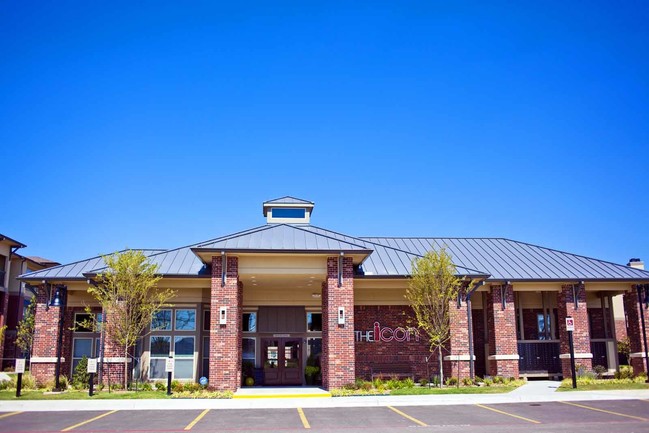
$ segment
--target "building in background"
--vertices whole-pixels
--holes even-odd
[[[172,355],[175,361],[174,379],[194,381],[205,375],[213,388],[236,390],[248,376],[259,385],[304,385],[306,365],[319,365],[322,385],[327,389],[341,387],[359,377],[406,375],[418,379],[427,375],[428,344],[415,327],[412,311],[404,297],[412,261],[432,249],[446,248],[453,258],[459,276],[478,285],[472,293],[466,293],[451,306],[452,337],[444,357],[446,374],[468,377],[471,359],[477,376],[570,376],[566,316],[575,319],[574,341],[577,364],[589,369],[599,365],[611,372],[618,368],[617,327],[614,297],[626,298],[628,333],[637,356],[642,350],[636,288],[649,283],[649,271],[502,238],[411,238],[355,237],[312,225],[314,202],[288,197],[263,202],[262,210],[267,222],[261,226],[187,246],[166,250],[142,250],[159,268],[161,286],[177,289],[178,295],[172,307],[160,311],[152,321],[150,332],[135,349],[133,372],[148,380],[166,379],[165,360]],[[101,342],[99,333],[73,326],[83,318],[85,305],[94,305],[86,286],[105,266],[101,256],[21,275],[20,279],[38,291],[37,326],[31,369],[41,382],[52,377],[61,340],[63,372],[69,375],[82,356],[99,357]],[[105,341],[104,375],[117,383],[123,373],[124,354],[113,350],[113,343]],[[635,370],[643,369],[642,358],[635,358]],[[435,361],[428,367],[433,373],[438,368]],[[91,314],[102,314],[97,305]],[[469,335],[469,317],[473,328]]]
[[[19,281],[17,277],[22,274],[39,270],[58,265],[60,263],[39,257],[24,256],[17,253],[18,250],[26,247],[27,245],[0,234],[0,327],[6,326],[3,344],[0,344],[0,359],[2,359],[2,369],[13,367],[15,357],[24,356],[15,346],[16,330],[17,325],[22,318],[27,305],[36,293],[25,288],[25,284]]]

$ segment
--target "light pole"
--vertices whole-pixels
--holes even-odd
[[[636,288],[638,295],[639,310],[641,319],[642,332],[644,351],[644,355],[646,370],[649,374],[649,356],[648,352],[646,330],[645,315],[644,311],[643,304],[645,304],[645,308],[649,302],[649,285],[643,284],[645,285],[637,285]],[[645,383],[649,383],[649,376],[648,377]]]
[[[64,324],[64,320],[67,297],[67,288],[64,286],[59,286],[55,296],[51,303],[51,306],[59,307],[59,330],[57,348],[57,360],[55,368],[55,388],[58,392],[60,389],[60,377],[62,348]]]

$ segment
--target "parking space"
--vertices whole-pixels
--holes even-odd
[[[84,411],[82,412],[22,412],[15,415],[0,419],[0,433],[33,432],[43,432],[60,431],[71,426],[87,420],[101,415],[109,411]]]
[[[359,428],[360,427],[371,429],[378,428],[402,428],[417,425],[411,421],[384,407],[370,407],[368,408],[338,408],[304,409],[305,415],[313,430],[322,428],[335,429]]]
[[[469,427],[478,432],[499,432],[506,428],[508,432],[543,431],[583,431],[588,433],[618,431],[649,431],[649,402],[640,400],[563,402],[441,406],[421,406],[277,409],[188,410],[43,412],[0,413],[0,433],[33,433],[56,432],[147,433],[195,432],[199,433],[285,431],[296,432],[311,430],[324,433],[337,431],[378,433],[408,430],[425,432],[440,431],[461,431]]]

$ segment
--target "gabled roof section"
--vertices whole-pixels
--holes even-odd
[[[492,276],[488,280],[534,281],[607,280],[629,281],[649,280],[649,272],[601,260],[591,258],[517,241],[501,238],[426,238],[362,237],[367,241],[421,255],[432,249],[436,250],[445,247],[457,265],[484,270]],[[368,259],[364,267],[372,264]]]
[[[91,258],[63,265],[56,266],[33,272],[23,274],[18,277],[19,280],[27,281],[40,280],[57,280],[61,281],[66,280],[85,280],[87,277],[83,274],[96,268],[105,267],[105,263],[101,255]],[[144,253],[147,257],[165,250],[157,249],[137,249]],[[123,252],[128,250],[122,250],[117,252]]]
[[[198,255],[207,257],[216,252],[226,252],[249,253],[261,252],[272,253],[312,253],[333,254],[344,253],[362,256],[361,262],[368,255],[372,253],[372,249],[367,247],[365,242],[360,243],[342,240],[324,234],[316,233],[306,229],[308,225],[273,224],[265,226],[253,231],[207,243],[202,244],[191,249]]]
[[[9,243],[12,247],[24,248],[27,246],[26,245],[11,238],[5,235],[0,234],[0,242],[5,242]]]
[[[365,261],[362,266],[363,276],[368,277],[390,277],[409,276],[411,271],[412,260],[422,257],[427,251],[422,253],[409,251],[392,246],[384,245],[380,243],[373,242],[363,238],[356,238],[314,226],[306,226],[304,229],[312,232],[337,238],[344,241],[354,242],[374,251]],[[489,273],[479,268],[474,268],[465,266],[454,261],[456,268],[456,272],[458,276],[467,276],[485,278],[489,277]]]
[[[289,204],[295,204],[314,205],[314,202],[309,201],[302,199],[297,198],[289,196],[282,197],[267,201],[262,204],[266,205]]]

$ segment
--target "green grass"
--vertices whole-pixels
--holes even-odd
[[[512,391],[519,386],[483,386],[481,387],[460,387],[432,388],[420,387],[396,389],[391,391],[389,395],[417,395],[440,394],[485,394],[506,393]]]
[[[558,389],[558,391],[588,391],[611,390],[649,390],[649,384],[645,383],[629,382],[631,383],[622,383],[604,380],[603,382],[584,384],[577,384],[577,388],[573,389],[571,383],[567,384],[563,384]]]
[[[92,397],[88,396],[88,391],[76,391],[72,390],[57,394],[46,394],[42,391],[22,391],[19,398],[15,398],[15,390],[4,390],[0,392],[0,400],[81,400],[135,399],[166,399],[170,398],[165,392],[157,391],[143,391],[137,392],[131,391],[127,392],[119,391],[113,391],[110,393],[104,391],[97,393]]]

